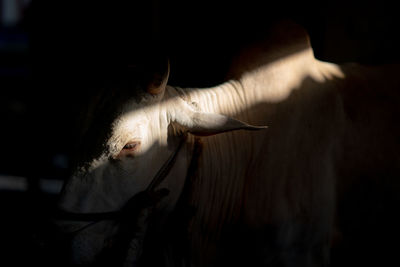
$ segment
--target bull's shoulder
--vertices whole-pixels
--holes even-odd
[[[370,66],[352,63],[340,65],[340,69],[343,74],[343,78],[337,86],[337,89],[343,100],[345,110],[350,118],[355,122],[360,119],[372,114],[387,113],[394,114],[398,113],[398,106],[397,104],[400,99],[400,79],[398,72],[400,69],[400,65],[390,65]],[[388,120],[386,115],[381,118],[383,120]]]

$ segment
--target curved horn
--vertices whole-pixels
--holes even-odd
[[[183,105],[179,105],[178,109],[173,116],[173,121],[177,123],[193,134],[203,136],[212,135],[220,133],[243,129],[244,130],[259,130],[266,129],[268,126],[254,126],[225,115],[213,113],[206,113],[194,110],[190,105],[185,102]]]

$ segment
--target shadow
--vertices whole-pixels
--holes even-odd
[[[323,83],[318,82],[307,76],[289,97],[278,103],[261,103],[246,110],[244,117],[262,113],[272,115],[265,118],[268,123],[267,147],[262,154],[273,159],[266,159],[264,163],[269,168],[280,165],[281,172],[271,179],[283,179],[287,176],[301,178],[297,180],[286,180],[288,184],[263,178],[269,182],[257,182],[260,177],[248,177],[246,188],[250,195],[256,195],[263,187],[265,196],[257,198],[251,196],[243,201],[241,218],[223,228],[220,246],[217,248],[222,266],[282,266],[282,262],[291,266],[316,266],[323,265],[323,259],[317,258],[320,262],[304,262],[305,253],[321,253],[319,244],[314,243],[321,225],[303,221],[302,211],[294,221],[295,225],[287,225],[287,220],[277,224],[263,224],[255,226],[244,219],[248,215],[265,216],[252,212],[261,208],[267,213],[274,210],[268,205],[260,206],[259,202],[276,200],[273,205],[280,209],[285,209],[288,201],[292,201],[301,195],[313,197],[316,184],[323,183],[335,192],[335,227],[329,266],[365,266],[388,265],[398,261],[395,251],[400,248],[400,244],[396,241],[400,236],[398,216],[394,212],[400,201],[398,194],[400,187],[399,140],[400,128],[397,122],[399,113],[398,104],[400,83],[389,70],[396,72],[400,69],[396,66],[388,66],[372,69],[361,66],[342,66],[345,78],[329,80]],[[337,141],[333,171],[336,176],[335,181],[323,180],[323,176],[319,176],[317,180],[301,179],[311,174],[309,167],[314,165],[317,169],[329,160],[316,151],[333,140]],[[342,99],[344,117],[340,119],[331,115],[335,108],[332,99],[338,96]],[[291,236],[297,237],[295,243],[281,241]],[[326,100],[319,92],[322,91],[331,91]],[[230,185],[225,184],[215,191],[221,192]],[[308,106],[313,106],[314,112],[307,113]],[[371,72],[365,76],[357,71]],[[312,203],[317,206],[318,201],[315,197]],[[306,114],[297,114],[300,109]],[[319,115],[325,116],[320,122]],[[370,79],[374,73],[376,80]],[[392,81],[384,80],[388,76]],[[330,202],[323,202],[327,207]],[[297,199],[300,206],[302,200]],[[239,118],[244,115],[236,114]],[[379,87],[379,80],[383,82]]]

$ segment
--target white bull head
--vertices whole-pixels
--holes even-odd
[[[124,104],[118,108],[118,112],[109,121],[110,125],[101,125],[102,118],[95,118],[101,123],[93,123],[97,128],[91,129],[100,140],[88,140],[89,143],[93,143],[97,146],[92,148],[98,152],[93,154],[80,164],[74,175],[65,183],[60,203],[60,208],[67,211],[82,214],[111,212],[120,210],[132,196],[146,189],[157,172],[173,153],[177,152],[177,139],[188,133],[204,136],[240,129],[261,129],[220,114],[205,113],[197,109],[195,104],[186,102],[175,89],[166,85],[169,72],[169,65],[168,72],[164,70],[163,75],[157,76],[156,81],[147,86],[147,91],[138,97],[127,98]],[[88,263],[93,261],[102,251],[109,237],[115,233],[118,226],[113,220],[101,222],[88,227],[76,234],[73,241],[72,256],[73,261],[77,263]],[[157,207],[157,211],[167,213],[172,210],[181,192],[191,158],[190,149],[190,141],[186,141],[185,146],[180,149],[172,169],[160,187],[169,189],[170,193]],[[88,222],[77,222],[65,224],[67,231],[74,231],[88,225]],[[94,116],[101,116],[100,112]]]

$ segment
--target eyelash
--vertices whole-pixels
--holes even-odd
[[[130,142],[132,143],[128,143],[122,148],[125,150],[132,150],[139,146],[140,144],[140,142]]]
[[[141,142],[139,141],[131,141],[133,142],[128,142],[121,150],[117,156],[114,158],[119,159],[120,159],[124,157],[133,157],[135,156],[135,152],[140,148]]]

